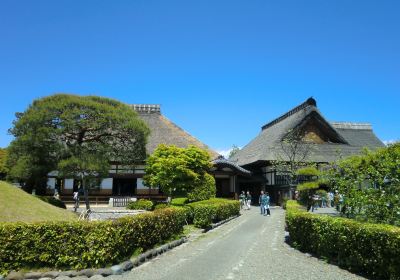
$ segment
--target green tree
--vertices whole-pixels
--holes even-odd
[[[272,162],[272,164],[279,175],[284,176],[287,185],[290,186],[290,197],[295,189],[298,182],[298,176],[297,171],[302,168],[306,167],[310,165],[310,158],[315,148],[315,144],[311,141],[304,137],[304,131],[300,128],[296,128],[288,130],[285,136],[281,139],[280,144],[280,149],[276,149],[275,152],[276,160]]]
[[[2,179],[7,175],[8,171],[8,167],[6,165],[7,158],[8,154],[7,149],[3,148],[0,148],[0,179]]]
[[[158,146],[154,152],[147,160],[144,179],[145,184],[154,187],[160,187],[163,192],[170,196],[182,195],[186,195],[190,194],[192,200],[207,199],[215,195],[215,179],[207,173],[211,167],[210,156],[206,151],[194,146],[190,146],[187,148],[180,148],[173,145],[169,146],[163,144]]]
[[[353,156],[337,162],[332,165],[325,175],[330,185],[341,194],[344,198],[342,213],[348,217],[373,222],[400,225],[400,143],[396,143],[385,148],[382,148],[372,152],[366,149],[361,155]]]
[[[301,203],[307,207],[307,210],[310,210],[314,202],[313,199],[313,195],[315,194],[318,189],[320,184],[318,180],[318,176],[320,175],[320,171],[313,166],[310,165],[310,166],[298,169],[296,172],[296,175],[301,176],[307,176],[311,179],[309,181],[298,185],[297,187],[297,191],[299,191],[299,198]]]
[[[228,158],[229,159],[233,158],[240,150],[240,148],[236,145],[234,144],[231,149],[229,153]]]
[[[89,210],[88,191],[94,178],[100,177],[108,173],[111,159],[125,165],[132,165],[146,158],[145,146],[149,130],[145,124],[129,106],[111,99],[93,96],[82,96],[62,94],[57,94],[40,99],[35,100],[24,113],[18,113],[13,128],[9,131],[16,137],[10,146],[10,156],[8,162],[11,177],[35,185],[35,177],[46,178],[47,173],[53,170],[59,170],[59,176],[80,179],[84,189],[86,206]]]

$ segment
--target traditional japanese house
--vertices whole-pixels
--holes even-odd
[[[141,119],[146,123],[150,130],[150,133],[146,147],[147,154],[151,154],[156,149],[159,144],[175,145],[179,147],[186,147],[193,145],[208,151],[212,159],[218,158],[218,154],[207,146],[175,124],[163,115],[161,114],[160,105],[138,104],[131,105],[132,109],[136,111]],[[115,196],[154,196],[159,194],[159,190],[155,188],[150,188],[143,185],[143,181],[145,158],[143,162],[139,162],[134,167],[121,165],[116,162],[111,162],[111,167],[108,177],[103,179],[97,188],[90,190],[90,195],[94,196],[107,198]],[[57,179],[57,172],[51,172],[48,181],[48,186],[50,193],[56,188],[60,191],[61,195],[71,196],[72,192],[78,189],[79,180],[69,179]]]
[[[237,184],[236,193],[242,190],[248,190],[258,194],[262,189],[269,192],[273,202],[292,195],[295,186],[287,173],[277,168],[276,162],[289,161],[288,151],[284,150],[288,136],[294,133],[300,137],[299,145],[305,144],[305,149],[309,149],[309,154],[304,158],[304,162],[311,162],[320,165],[335,161],[339,157],[345,157],[360,153],[363,148],[375,149],[384,145],[373,132],[371,124],[367,123],[335,122],[328,122],[318,109],[316,101],[311,98],[279,117],[262,126],[259,134],[236,154],[231,160],[240,166],[252,172],[250,179],[241,177]]]

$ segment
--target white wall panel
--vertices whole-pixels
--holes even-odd
[[[101,189],[107,190],[111,190],[113,186],[113,179],[111,178],[104,178],[101,183]]]
[[[65,179],[64,189],[73,189],[73,184],[74,180],[72,179]]]
[[[54,178],[48,178],[47,183],[47,188],[51,189],[55,189],[56,179]]]

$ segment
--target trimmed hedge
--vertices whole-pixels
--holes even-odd
[[[233,216],[240,214],[240,202],[235,200],[220,199],[216,198],[211,199],[192,203],[186,205],[191,208],[193,213],[193,222],[195,226],[202,228],[208,228],[213,223],[221,221]]]
[[[186,197],[183,197],[179,198],[175,198],[171,200],[171,205],[178,206],[184,206],[187,202],[188,204],[189,199]]]
[[[53,197],[39,196],[35,196],[38,198],[43,201],[48,203],[54,206],[64,209],[66,209],[66,206],[64,202],[60,200]]]
[[[154,210],[158,210],[168,208],[169,206],[168,204],[164,203],[159,203],[160,204],[156,204],[154,207]]]
[[[150,211],[153,209],[154,205],[155,204],[151,201],[146,199],[138,199],[140,200],[129,202],[128,205],[126,207],[127,209],[134,210],[145,210]]]
[[[102,267],[120,262],[130,257],[139,248],[146,250],[182,232],[185,221],[185,210],[168,208],[149,213],[126,217],[114,221],[94,222],[34,223],[30,224],[24,223],[0,223],[0,275],[4,275],[10,271],[25,268],[38,268],[42,267],[76,269]]]
[[[215,198],[216,192],[216,183],[214,177],[207,173],[205,173],[194,187],[194,188],[189,191],[188,190],[187,196],[190,202],[194,202],[206,200],[213,198]]]
[[[376,279],[400,279],[400,228],[388,225],[363,223],[348,219],[317,215],[306,212],[296,201],[288,201],[287,205],[286,220],[291,240],[294,246],[303,251],[308,252],[327,259],[336,263],[341,267],[357,273],[365,274]]]

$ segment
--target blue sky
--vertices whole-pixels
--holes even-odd
[[[400,1],[339,0],[333,1],[272,1],[268,0],[256,1],[140,1],[4,1],[0,1],[0,147],[6,147],[12,138],[6,131],[11,127],[15,112],[22,111],[35,99],[58,92],[107,96],[129,103],[156,103],[162,105],[162,112],[170,119],[215,150],[224,150],[234,145],[243,146],[258,134],[262,125],[312,96],[317,100],[319,108],[328,120],[337,121],[371,122],[380,140],[395,140],[400,138],[399,122],[400,90]]]

